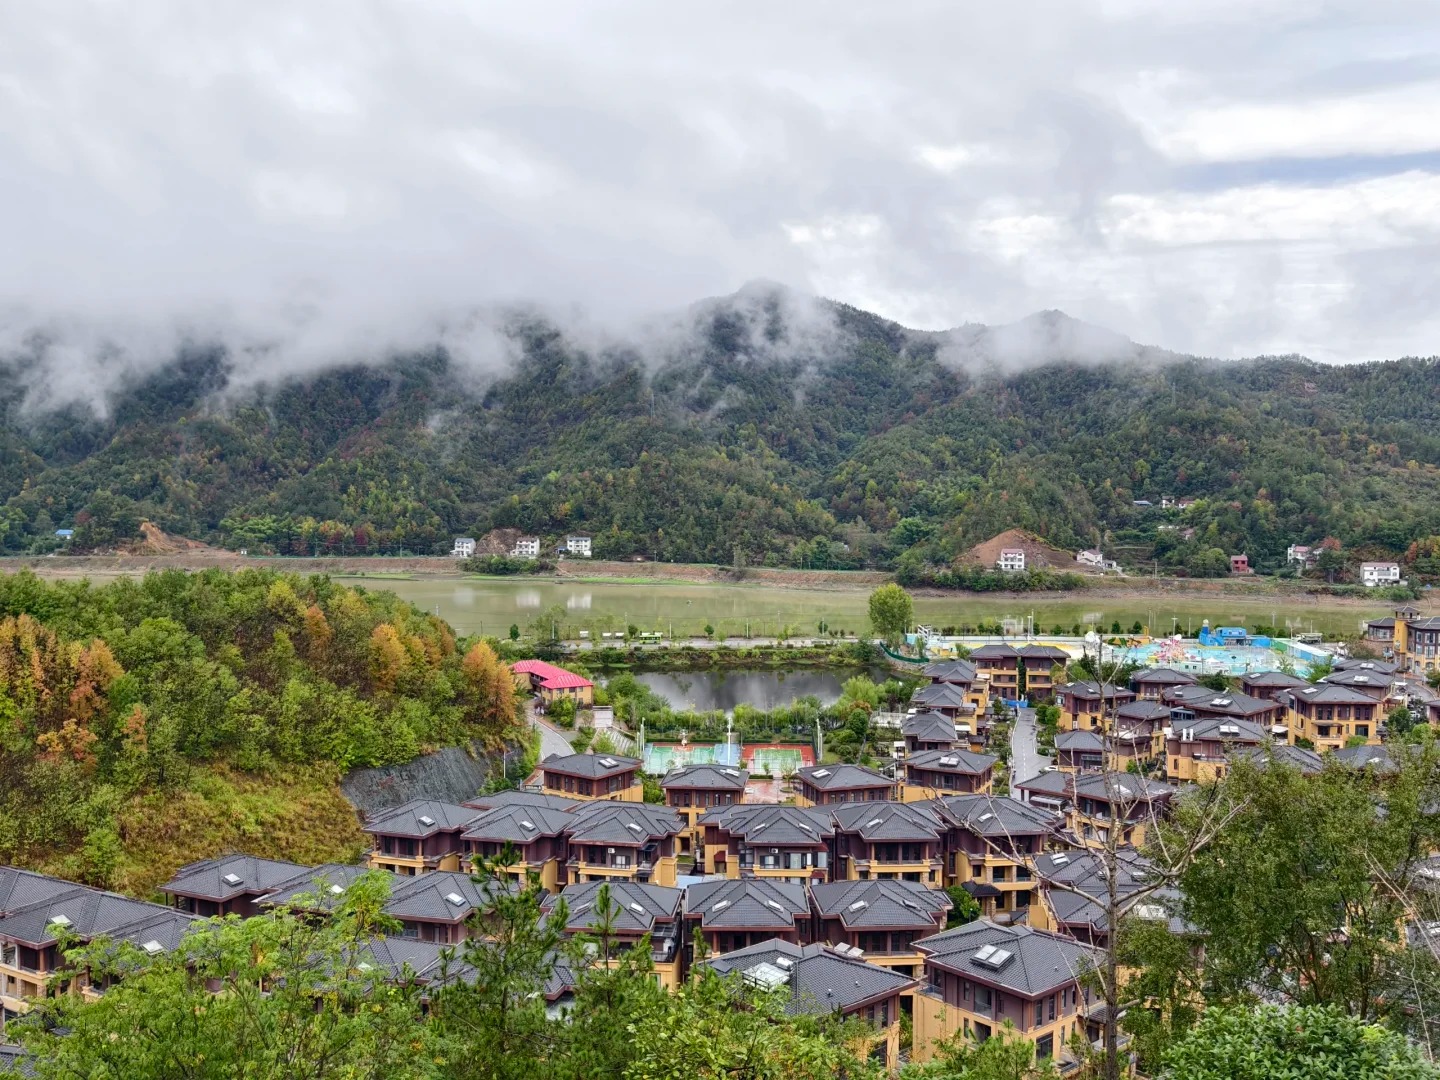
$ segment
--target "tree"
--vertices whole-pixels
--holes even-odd
[[[953,905],[947,917],[947,929],[966,924],[980,918],[982,910],[979,904],[972,895],[960,886],[950,886],[945,890]]]
[[[913,617],[913,601],[907,592],[898,584],[890,583],[873,590],[868,603],[870,622],[874,633],[893,648],[901,639],[911,624]]]
[[[513,642],[518,641],[521,635],[520,629],[518,625],[512,623],[509,628],[508,637]]]
[[[36,1021],[19,1029],[36,1058],[37,1075],[44,1078],[216,1080],[241,1076],[301,1076],[318,1080],[427,1080],[443,1075],[415,986],[391,978],[370,952],[376,933],[399,927],[379,914],[388,892],[387,874],[366,874],[352,885],[330,919],[317,921],[285,910],[263,918],[200,923],[174,952],[152,957],[133,943],[102,942],[66,953],[72,966],[89,970],[93,980],[117,979],[96,1002],[67,994],[41,1001]]]
[[[1335,671],[1332,659],[1326,658],[1320,658],[1310,662],[1307,674],[1308,681],[1317,684]]]
[[[1220,693],[1225,693],[1231,690],[1234,685],[1233,677],[1222,671],[1216,671],[1204,675],[1197,679],[1197,684]]]
[[[1331,1008],[1265,1006],[1208,1010],[1191,1031],[1164,1055],[1169,1080],[1320,1080],[1436,1080],[1440,1071],[1401,1035]]]

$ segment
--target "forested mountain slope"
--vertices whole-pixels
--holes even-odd
[[[9,552],[50,549],[56,528],[78,526],[75,547],[106,547],[148,517],[170,532],[252,550],[432,553],[448,549],[452,536],[511,526],[552,538],[569,530],[592,533],[596,555],[823,566],[942,562],[1009,526],[1032,530],[1063,546],[1140,544],[1164,564],[1183,565],[1204,547],[1249,552],[1253,562],[1274,564],[1288,544],[1334,536],[1348,546],[1396,552],[1440,530],[1440,367],[1428,358],[1330,368],[1290,357],[1219,363],[1146,348],[1052,312],[1000,328],[968,326],[943,334],[914,332],[866,313],[760,286],[697,305],[668,324],[623,340],[565,332],[535,313],[512,313],[503,327],[517,355],[486,379],[439,351],[312,373],[281,384],[236,386],[236,361],[221,349],[195,349],[117,387],[102,418],[81,404],[44,412],[32,405],[43,362],[13,357],[0,373],[0,546]],[[1169,517],[1133,504],[1169,496],[1201,501]]]

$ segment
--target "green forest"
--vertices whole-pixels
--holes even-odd
[[[31,866],[90,884],[143,893],[182,863],[230,847],[317,861],[358,856],[363,835],[337,784],[347,769],[408,761],[426,748],[475,741],[491,749],[518,740],[522,732],[511,675],[484,641],[462,651],[446,623],[394,597],[276,572],[168,572],[96,586],[88,582],[43,582],[28,572],[0,578],[0,863]]]
[[[1226,571],[1221,555],[1245,551],[1260,570],[1279,569],[1288,545],[1330,542],[1349,557],[1398,556],[1420,577],[1440,570],[1440,366],[1431,358],[1330,367],[1291,357],[1219,363],[1155,351],[1112,361],[1065,359],[1015,372],[949,363],[945,335],[912,331],[850,307],[825,305],[831,325],[812,348],[796,349],[779,298],[705,306],[681,345],[586,347],[534,314],[507,327],[520,355],[507,373],[479,384],[442,351],[395,357],[384,365],[341,367],[278,385],[230,389],[231,356],[197,348],[118,391],[103,417],[79,406],[39,413],[25,404],[36,374],[17,360],[0,371],[0,551],[108,550],[132,537],[146,518],[168,532],[257,554],[433,554],[448,551],[453,537],[510,527],[554,541],[573,531],[592,534],[596,557],[828,568],[899,568],[909,580],[989,588],[956,557],[1005,528],[1028,529],[1069,550],[1098,544],[1129,563],[1205,576]],[[1194,504],[1161,510],[1165,497]]]

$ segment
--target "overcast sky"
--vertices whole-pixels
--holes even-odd
[[[251,0],[229,3],[46,0],[6,5],[0,53],[0,321],[70,327],[89,326],[162,350],[171,326],[266,329],[301,324],[313,353],[420,335],[429,321],[481,301],[529,297],[604,319],[666,309],[768,277],[927,328],[1009,320],[1052,307],[1156,345],[1219,357],[1284,351],[1337,360],[1440,353],[1440,4],[1433,0],[766,0],[762,2]]]

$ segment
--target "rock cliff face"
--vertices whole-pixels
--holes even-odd
[[[461,802],[477,794],[490,774],[493,761],[475,745],[470,747],[446,747],[403,764],[354,770],[341,781],[341,790],[364,818],[417,797],[452,802]],[[496,760],[493,767],[498,770],[500,763]]]

